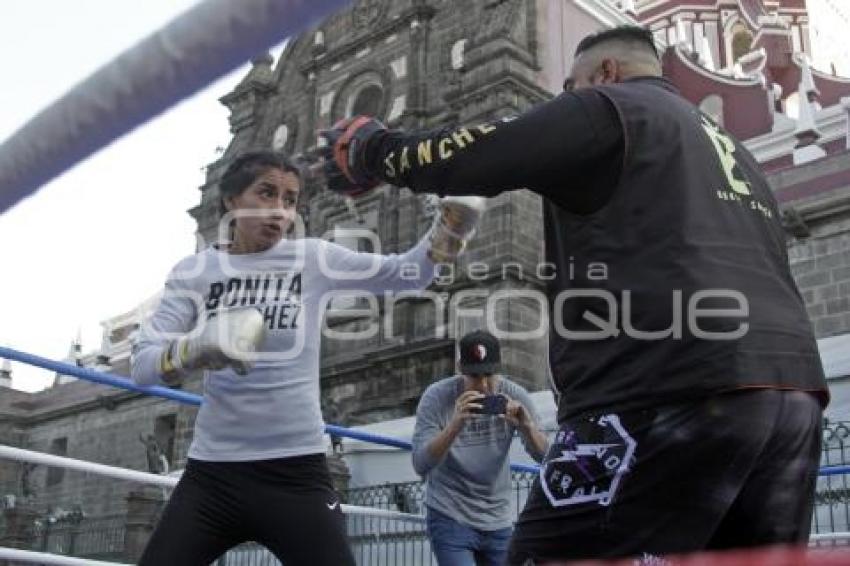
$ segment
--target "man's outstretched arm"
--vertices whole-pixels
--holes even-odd
[[[612,131],[620,127],[612,107],[599,95],[587,96],[565,93],[518,116],[470,126],[445,128],[423,132],[407,133],[396,130],[379,130],[372,133],[363,145],[362,165],[369,175],[394,185],[408,187],[417,192],[435,192],[441,194],[469,194],[493,196],[505,190],[524,188],[546,192],[569,185],[569,178],[602,153],[610,150]],[[621,138],[621,131],[613,134]]]

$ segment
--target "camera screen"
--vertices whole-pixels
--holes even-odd
[[[507,401],[505,397],[501,395],[486,395],[480,402],[482,406],[481,414],[495,415],[504,414],[506,411],[506,407]]]

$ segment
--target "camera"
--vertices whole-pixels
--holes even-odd
[[[495,395],[487,395],[478,401],[482,406],[482,408],[476,412],[483,415],[500,415],[506,413],[507,399],[502,395],[497,394]]]

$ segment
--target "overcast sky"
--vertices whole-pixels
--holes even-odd
[[[169,269],[178,259],[194,251],[194,222],[185,211],[199,203],[202,167],[217,158],[215,148],[229,143],[228,112],[216,99],[231,90],[246,71],[245,66],[96,154],[0,217],[0,344],[50,358],[63,359],[80,329],[84,353],[99,348],[102,339],[100,322],[128,311],[159,290]],[[98,67],[196,3],[190,0],[0,0],[0,67],[4,77],[0,92],[0,141],[6,138],[28,119]],[[13,387],[31,391],[46,387],[54,375],[34,367],[13,363]]]
[[[63,359],[80,328],[84,353],[101,345],[101,321],[130,310],[159,290],[169,269],[180,258],[194,251],[195,223],[186,211],[198,203],[204,178],[201,167],[216,159],[216,146],[226,146],[229,140],[228,110],[216,100],[234,87],[247,70],[243,67],[88,159],[0,217],[0,344],[54,359]],[[190,0],[3,0],[0,4],[0,66],[4,77],[0,91],[0,139],[5,139],[31,117],[88,74],[196,3]],[[51,383],[54,375],[40,369],[13,362],[13,387],[35,391]]]

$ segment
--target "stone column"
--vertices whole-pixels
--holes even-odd
[[[124,557],[127,562],[135,564],[140,557],[155,527],[161,511],[167,498],[164,493],[162,488],[151,486],[143,486],[138,489],[131,491],[127,496],[127,512],[125,520]]]

